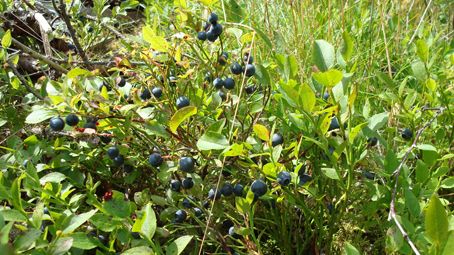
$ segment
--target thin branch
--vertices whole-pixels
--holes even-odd
[[[430,0],[424,11],[423,15],[422,15],[416,28],[414,31],[414,32],[409,42],[408,41],[408,45],[412,45],[411,44],[413,41],[415,37],[416,36],[420,26],[421,26],[422,21],[423,21],[432,2],[432,0]]]
[[[419,138],[422,134],[435,120],[446,108],[441,107],[432,119],[431,119],[422,127],[417,131],[415,138],[412,144],[405,154],[396,170],[392,173],[395,177],[395,182],[390,205],[390,210],[388,220],[393,220],[406,241],[410,246],[415,254],[420,255],[420,252],[411,240],[408,234],[399,222],[397,218],[395,207],[395,202],[397,194],[398,183],[398,179],[400,175],[402,167],[408,159],[409,156],[413,149],[417,147],[417,142]]]
[[[33,50],[20,42],[14,38],[12,38],[12,41],[16,47],[28,54],[34,58],[40,60],[45,63],[52,67],[58,71],[62,73],[68,73],[68,70],[67,70],[60,65],[51,60],[47,57]]]
[[[45,99],[44,98],[28,84],[27,80],[22,76],[15,66],[13,62],[9,59],[8,58],[7,62],[9,66],[15,75],[21,82],[22,84],[27,90],[28,91],[41,100]]]
[[[85,52],[81,46],[77,36],[74,28],[71,23],[70,18],[67,13],[66,10],[66,5],[64,1],[60,0],[60,4],[58,8],[56,5],[55,0],[51,0],[54,7],[58,13],[60,17],[65,23],[76,48],[78,53],[84,62],[85,66],[89,66],[89,62],[88,58],[85,53]]]

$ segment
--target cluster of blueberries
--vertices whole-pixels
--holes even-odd
[[[197,37],[198,39],[203,41],[208,40],[212,42],[216,41],[222,33],[223,29],[222,25],[218,23],[218,17],[216,13],[211,13],[208,18],[208,22],[206,23],[204,27],[204,31],[198,32]]]

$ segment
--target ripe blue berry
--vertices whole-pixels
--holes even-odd
[[[231,78],[226,78],[224,82],[224,87],[229,90],[233,89],[235,86],[235,81]]]
[[[369,146],[372,147],[377,145],[378,141],[379,140],[375,137],[369,137],[367,141]]]
[[[239,184],[236,184],[234,187],[234,192],[236,196],[241,196],[239,197],[243,196],[243,189],[244,189],[243,185]]]
[[[65,124],[62,118],[58,117],[54,117],[50,119],[50,128],[54,131],[60,131],[64,129],[64,126]]]
[[[340,128],[340,127],[337,117],[333,117],[330,124],[328,131],[330,131]]]
[[[221,90],[220,90],[217,92],[222,101],[225,101],[227,97],[226,97],[225,93]]]
[[[222,53],[218,58],[218,63],[222,66],[223,66],[227,63],[228,57],[228,53],[226,52],[222,52]]]
[[[108,147],[107,153],[110,158],[113,159],[118,156],[120,152],[118,148],[114,146],[113,146],[109,148]]]
[[[214,42],[215,41],[218,39],[218,35],[215,34],[212,30],[211,28],[206,34],[207,34],[207,38],[210,42]]]
[[[218,16],[217,14],[213,12],[213,14],[212,12],[208,18],[208,22],[212,24],[216,24],[218,21]]]
[[[158,167],[163,163],[163,159],[160,154],[155,152],[150,155],[148,160],[151,166],[152,165],[154,167]]]
[[[230,67],[230,69],[233,74],[238,75],[242,73],[243,72],[243,68],[242,67],[238,62],[234,62]]]
[[[281,171],[277,176],[277,180],[279,184],[283,186],[287,186],[289,185],[291,181],[291,177],[290,173],[286,171]]]
[[[209,190],[208,195],[208,199],[213,200],[219,199],[221,196],[221,192],[218,191],[213,188]]]
[[[299,185],[301,186],[308,182],[312,180],[312,177],[310,175],[304,174],[300,176],[299,177]]]
[[[258,197],[263,196],[267,191],[267,185],[261,180],[256,180],[252,183],[251,188],[251,190],[257,198]]]
[[[124,87],[126,83],[126,81],[123,76],[118,76],[115,80],[117,86],[122,87]]]
[[[223,28],[221,24],[217,23],[218,24],[213,24],[209,30],[209,32],[211,32],[217,36],[220,36],[222,34],[223,30]]]
[[[119,166],[123,164],[124,164],[124,157],[121,155],[119,155],[113,159],[113,161],[115,164],[115,165]]]
[[[194,185],[193,179],[190,177],[183,179],[182,183],[182,187],[185,189],[191,189]]]
[[[246,74],[247,77],[250,77],[254,75],[256,71],[255,68],[255,66],[251,64],[247,64],[245,68],[246,70],[245,74]]]
[[[96,130],[97,128],[96,122],[92,121],[89,121],[84,124],[84,128],[88,128]]]
[[[203,211],[199,208],[198,209],[197,207],[193,209],[194,211],[195,216],[198,218],[199,218],[203,215]]]
[[[177,223],[181,223],[186,219],[187,215],[186,211],[182,210],[178,210],[177,212],[176,210],[175,217],[175,222]]]
[[[192,200],[194,199],[184,198],[182,203],[183,207],[187,208],[191,208],[192,206]]]
[[[162,95],[162,89],[159,87],[155,87],[152,89],[152,93],[155,98],[160,98]]]
[[[409,128],[405,128],[402,132],[401,136],[402,136],[403,139],[408,141],[409,140],[413,137],[413,133],[412,132]]]
[[[254,92],[256,89],[255,85],[250,85],[246,87],[245,90],[247,94],[251,94],[254,93]]]
[[[147,88],[146,88],[141,92],[140,97],[141,99],[145,101],[146,100],[150,99],[151,97],[151,93],[149,89]]]
[[[214,87],[217,89],[221,89],[224,85],[225,84],[224,80],[223,80],[220,78],[215,78],[213,82]]]
[[[65,121],[66,119],[66,124],[70,126],[75,126],[79,123],[79,119],[77,115],[73,114],[69,114],[68,116],[67,114]]]
[[[182,157],[179,161],[179,167],[181,171],[190,173],[194,172],[194,170],[195,160],[191,157]]]
[[[221,189],[221,194],[225,196],[231,196],[233,194],[234,190],[234,189],[233,185],[229,183],[225,183]]]
[[[176,103],[177,109],[181,109],[182,108],[190,105],[190,102],[188,98],[184,96],[181,96],[177,98]]]
[[[274,147],[278,145],[283,144],[284,140],[282,135],[278,133],[274,133],[272,137],[272,146]]]
[[[170,185],[172,191],[179,192],[181,188],[181,184],[180,181],[176,180],[171,180]]]
[[[204,31],[200,31],[202,32],[198,32],[197,36],[197,40],[198,39],[202,41],[205,41],[207,38],[207,33]]]

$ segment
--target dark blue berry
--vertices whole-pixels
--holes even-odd
[[[54,131],[60,131],[64,129],[65,124],[62,118],[58,117],[54,117],[50,119],[50,128]]]
[[[146,88],[141,92],[140,97],[141,99],[145,101],[146,100],[150,99],[151,97],[151,93],[149,89],[147,88]]]
[[[247,64],[245,68],[246,70],[245,74],[246,74],[247,77],[250,77],[254,75],[256,71],[255,68],[255,66],[251,64]]]
[[[225,183],[221,189],[221,194],[225,196],[231,196],[233,194],[234,190],[234,188],[232,184],[230,183]]]
[[[113,161],[115,164],[115,165],[119,166],[123,164],[124,164],[124,157],[121,155],[119,155],[113,159]]]
[[[181,96],[177,98],[176,103],[177,109],[181,109],[182,108],[190,105],[190,102],[188,98],[184,96]]]
[[[185,221],[187,216],[187,215],[186,211],[182,210],[178,210],[177,212],[176,210],[175,217],[175,222],[177,223],[181,223]]]
[[[230,69],[233,74],[238,75],[242,73],[243,72],[243,68],[242,67],[238,62],[234,62],[230,67]]]
[[[220,78],[215,78],[213,82],[214,87],[217,89],[221,89],[224,85],[225,84],[224,80],[223,80]]]
[[[368,137],[367,143],[368,141],[368,145],[372,147],[377,145],[378,141],[379,140],[375,137],[370,137],[369,139]]]
[[[299,185],[301,185],[301,186],[308,182],[312,180],[312,177],[310,175],[304,174],[300,176],[299,177]]]
[[[413,133],[409,128],[405,128],[402,132],[402,135],[401,135],[403,139],[408,141],[409,140],[413,137]]]
[[[209,190],[208,195],[208,199],[213,200],[219,199],[221,196],[221,192],[218,191],[213,188]]]
[[[226,94],[222,91],[220,90],[217,92],[222,101],[225,101],[227,97],[226,98]]]
[[[231,78],[226,78],[224,82],[224,87],[229,90],[233,89],[235,86],[235,81]]]
[[[205,41],[207,38],[207,33],[204,31],[200,31],[202,32],[198,32],[197,36],[197,40],[198,39],[202,41]]]
[[[222,34],[223,30],[223,28],[221,24],[217,23],[218,24],[213,24],[210,29],[209,32],[210,32],[216,35],[216,36],[220,36]]]
[[[120,152],[118,148],[114,146],[113,146],[109,148],[108,147],[107,153],[110,158],[113,159],[118,156]]]
[[[272,137],[272,146],[274,147],[278,145],[283,144],[284,140],[282,135],[278,133],[274,133]]]
[[[250,85],[246,87],[245,90],[247,94],[251,94],[254,93],[255,89],[256,91],[256,86],[254,85]]]
[[[162,95],[162,89],[159,87],[154,87],[151,92],[152,92],[153,96],[156,98],[160,98]]]
[[[197,218],[199,218],[203,215],[203,211],[199,208],[196,207],[192,210],[194,210],[194,213]]]
[[[116,85],[120,87],[124,87],[126,83],[126,81],[123,76],[120,76],[115,79]]]
[[[239,184],[237,184],[234,186],[234,190],[233,190],[236,196],[241,196],[239,197],[243,196],[243,189],[244,189],[243,185]]]
[[[176,180],[171,180],[170,185],[172,191],[179,192],[181,188],[181,184],[180,181]]]
[[[183,179],[182,183],[182,187],[185,189],[191,189],[194,185],[193,179],[190,177]]]
[[[330,124],[328,131],[330,131],[340,128],[340,127],[337,117],[333,117]]]
[[[163,163],[163,159],[161,155],[159,153],[155,152],[156,153],[152,153],[149,157],[148,162],[154,167],[158,167]]]
[[[277,176],[277,180],[279,184],[283,186],[287,186],[289,185],[291,181],[291,177],[290,173],[286,171],[281,171]]]
[[[206,33],[207,35],[207,39],[211,42],[213,42],[217,40],[218,39],[218,35],[216,35],[211,29]]]
[[[218,21],[218,16],[217,14],[213,12],[213,13],[210,14],[208,18],[208,22],[212,24],[216,24]]]
[[[65,121],[66,119],[66,124],[68,124],[70,126],[75,126],[79,123],[79,119],[77,115],[73,114],[69,114],[68,116],[67,114]]]
[[[182,157],[179,161],[179,168],[181,171],[190,173],[194,172],[194,170],[195,160],[191,157]]]
[[[267,185],[261,180],[256,180],[252,183],[251,188],[251,190],[254,194],[256,197],[260,197],[267,193]]]

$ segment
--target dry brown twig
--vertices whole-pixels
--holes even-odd
[[[403,157],[400,163],[396,169],[393,173],[395,177],[395,182],[393,190],[392,197],[390,205],[390,210],[388,220],[392,219],[395,223],[397,227],[415,254],[420,255],[419,251],[415,245],[411,240],[408,234],[398,220],[395,208],[395,202],[397,195],[398,180],[401,171],[410,154],[417,146],[417,142],[419,138],[426,128],[427,129],[435,120],[446,108],[441,107],[439,108],[424,108],[421,110],[434,110],[438,112],[422,127],[418,130],[411,146],[406,152]]]

